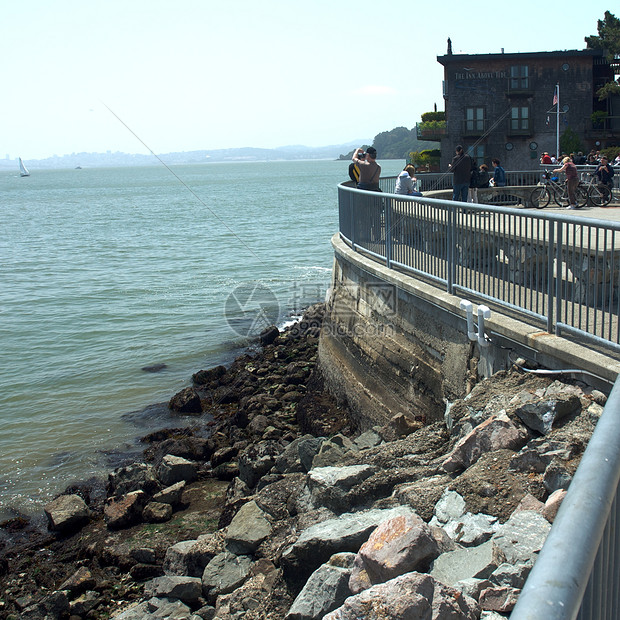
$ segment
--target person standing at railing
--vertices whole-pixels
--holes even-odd
[[[548,165],[553,163],[551,158],[548,152],[544,152],[541,158],[541,159],[540,163],[544,165]]]
[[[569,209],[575,209],[582,208],[577,206],[576,202],[576,191],[579,181],[577,167],[567,155],[562,161],[563,167],[551,171],[554,173],[565,173],[566,179],[569,204],[566,208]]]
[[[470,156],[465,153],[462,146],[458,145],[455,150],[455,155],[452,161],[449,165],[449,169],[453,174],[453,201],[458,201],[467,202],[473,162]]]
[[[492,160],[492,164],[494,169],[493,180],[493,185],[497,187],[506,187],[506,174],[504,168],[500,164],[500,160],[496,158]]]
[[[373,147],[368,147],[365,154],[362,148],[357,148],[353,155],[352,161],[359,166],[360,173],[359,180],[357,184],[357,188],[369,191],[381,191],[379,184],[379,180],[381,172],[381,166],[376,162],[377,150]]]

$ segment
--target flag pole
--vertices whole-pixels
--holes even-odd
[[[560,110],[560,95],[559,82],[556,85],[556,97],[557,101],[556,114],[556,157],[559,161],[560,157],[559,138],[559,122],[560,116],[559,118]]]

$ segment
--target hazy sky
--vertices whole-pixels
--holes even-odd
[[[35,159],[75,152],[148,152],[136,137],[105,108],[106,104],[154,153],[249,146],[270,148],[293,144],[321,146],[370,137],[398,126],[413,127],[425,110],[443,109],[442,90],[443,69],[435,58],[446,53],[446,39],[451,36],[454,53],[526,52],[585,48],[584,37],[596,33],[596,24],[606,9],[619,14],[610,3],[597,0],[567,0],[556,5],[532,0],[487,3],[450,0],[432,2],[312,0],[303,2],[295,0],[29,0],[25,2],[3,2],[0,20],[0,53],[3,86],[0,98],[0,157]]]

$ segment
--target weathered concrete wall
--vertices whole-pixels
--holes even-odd
[[[473,348],[461,326],[428,300],[414,294],[404,285],[403,276],[376,263],[365,265],[361,256],[352,252],[340,241],[334,238],[335,258],[331,293],[319,346],[320,364],[331,392],[347,400],[362,428],[384,423],[400,411],[412,418],[427,422],[443,419],[445,401],[465,396],[469,363]]]
[[[542,331],[537,327],[496,311],[485,322],[485,347],[468,340],[465,313],[460,307],[460,299],[436,287],[387,267],[352,250],[336,234],[332,240],[335,256],[331,290],[319,346],[319,363],[330,391],[348,402],[361,429],[383,424],[398,412],[426,422],[442,419],[446,402],[465,395],[473,382],[511,366],[518,357],[545,371],[566,374],[608,393],[620,373],[620,362],[586,344]]]

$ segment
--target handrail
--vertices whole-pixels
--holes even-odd
[[[620,617],[620,537],[615,528],[620,524],[620,507],[617,500],[618,486],[620,482],[620,378],[615,384],[563,501],[542,549],[517,601],[509,620],[573,620],[578,616],[583,620],[615,620]]]
[[[452,294],[466,295],[496,305],[512,314],[516,313],[558,335],[566,333],[620,354],[620,223],[538,210],[454,202],[426,197],[416,197],[365,191],[341,184],[339,188],[340,220],[340,236],[357,251],[361,251],[392,268],[429,280]],[[383,188],[389,188],[393,179],[384,179]]]
[[[354,249],[390,268],[401,270],[440,286],[452,294],[465,292],[504,307],[507,312],[519,312],[533,321],[546,322],[548,331],[564,331],[599,344],[606,352],[620,351],[619,328],[620,304],[620,223],[544,212],[365,191],[339,185],[340,237]],[[513,610],[510,620],[617,620],[620,616],[620,504],[618,497],[620,478],[620,376],[616,382],[544,545]],[[608,331],[598,329],[597,321],[603,321]],[[512,270],[503,269],[512,262]]]

